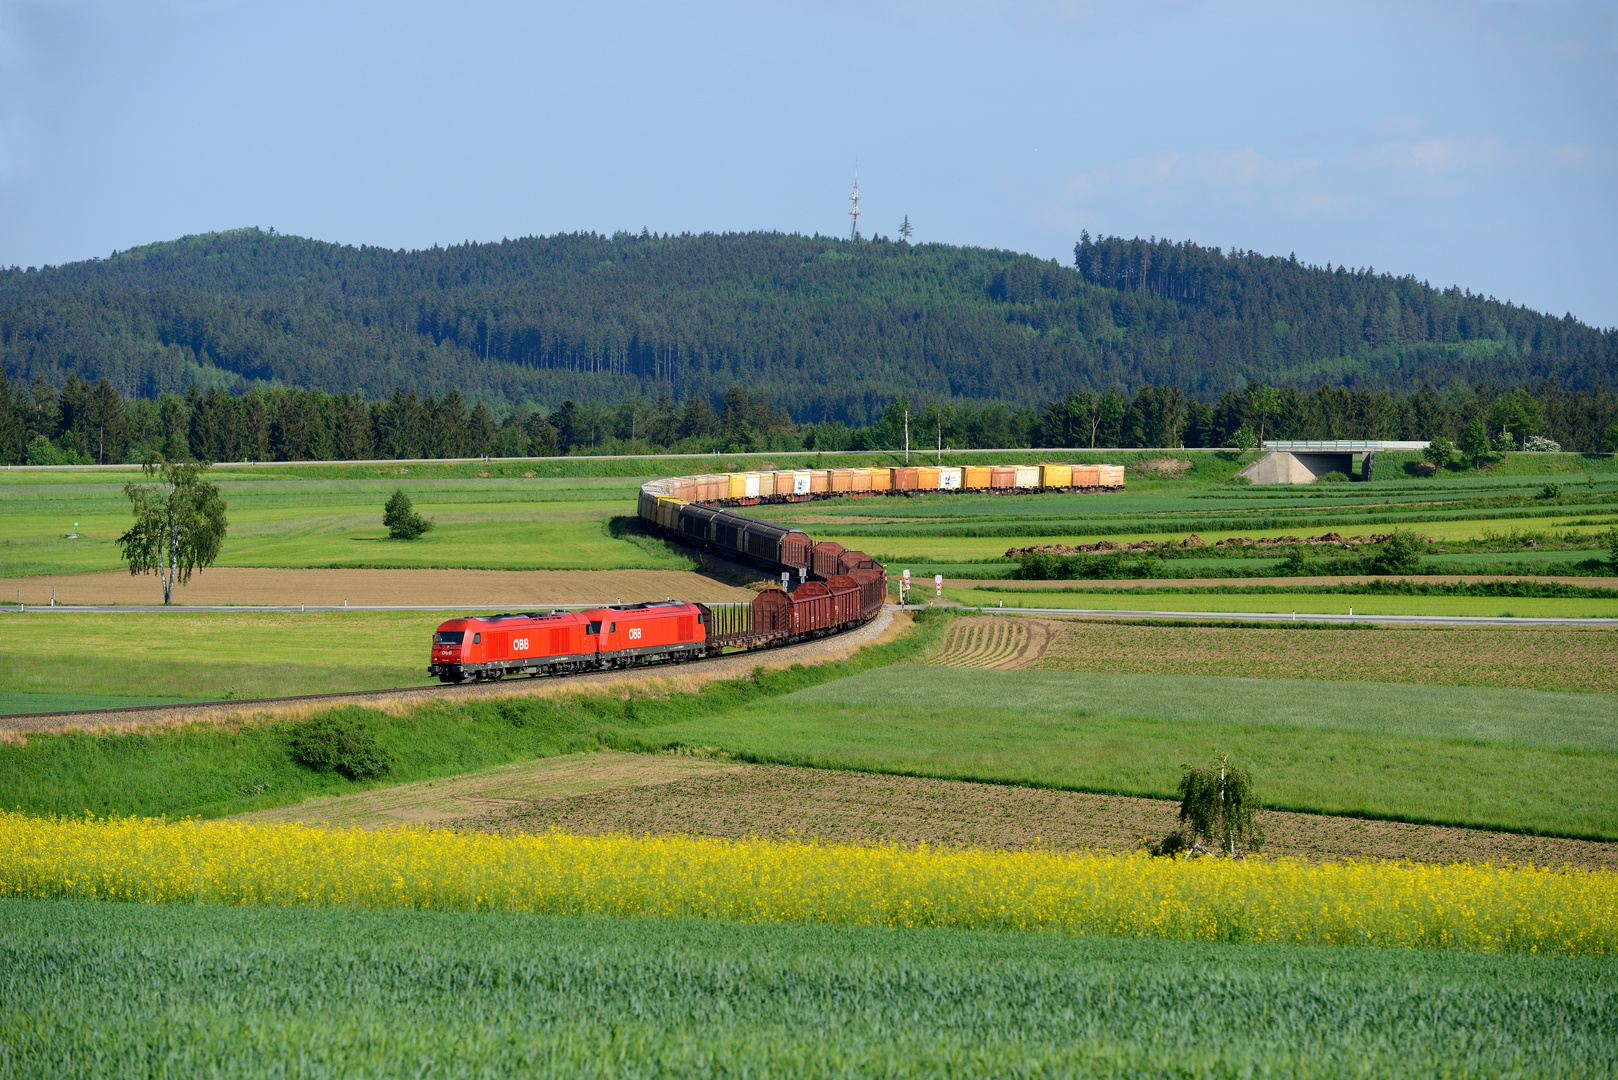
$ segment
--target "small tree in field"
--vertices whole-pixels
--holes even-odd
[[[160,456],[152,456],[143,464],[144,475],[161,478],[159,484],[128,483],[124,490],[131,502],[135,520],[133,526],[119,537],[118,543],[132,574],[155,572],[161,580],[165,605],[171,603],[174,584],[187,582],[194,569],[210,566],[217,556],[226,532],[225,504],[215,486],[200,479],[210,463],[194,461],[172,462]]]
[[[1428,446],[1423,453],[1424,460],[1437,467],[1442,468],[1448,465],[1455,451],[1455,444],[1445,436],[1435,434],[1430,441]]]
[[[414,540],[433,528],[434,523],[416,513],[408,496],[401,489],[397,489],[385,505],[384,522],[392,539]]]
[[[1243,453],[1247,453],[1259,446],[1259,438],[1249,425],[1243,424],[1232,436],[1233,444]]]
[[[1263,842],[1263,832],[1257,821],[1257,814],[1262,808],[1253,790],[1251,775],[1246,770],[1229,767],[1228,754],[1214,760],[1208,769],[1184,766],[1178,793],[1181,799],[1180,820],[1194,840],[1207,840],[1219,854],[1235,855],[1240,847],[1260,848]]]

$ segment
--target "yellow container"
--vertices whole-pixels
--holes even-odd
[[[939,489],[940,467],[918,467],[916,471],[917,475],[916,490],[935,491]]]
[[[888,468],[872,468],[871,473],[871,485],[870,490],[874,492],[887,492],[893,490],[892,481],[892,470]]]
[[[1066,488],[1072,486],[1072,467],[1068,465],[1041,465],[1040,470],[1041,474],[1040,486],[1044,488]]]
[[[962,488],[968,490],[985,490],[991,488],[992,466],[965,466],[962,470]]]
[[[728,499],[744,499],[747,495],[747,473],[729,473],[728,478]]]

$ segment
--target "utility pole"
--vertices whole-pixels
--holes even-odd
[[[904,419],[905,425],[904,429],[905,443],[905,462],[908,466],[908,461],[910,449],[909,418],[909,410],[907,406],[905,410]]]
[[[942,462],[941,422],[940,419],[937,431],[938,435],[937,452],[937,463],[941,468]]]

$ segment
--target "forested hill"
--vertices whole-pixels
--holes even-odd
[[[60,267],[0,270],[0,360],[14,382],[108,379],[121,392],[149,397],[195,384],[240,391],[256,381],[384,397],[397,387],[438,396],[452,389],[497,411],[526,399],[550,408],[564,399],[608,401],[633,395],[718,398],[728,386],[743,383],[803,421],[869,422],[898,394],[914,401],[960,399],[1033,407],[1069,392],[1170,384],[1205,398],[1252,381],[1307,389],[1324,383],[1407,391],[1422,383],[1556,381],[1570,389],[1618,382],[1618,334],[1476,295],[1364,270],[1312,268],[1287,259],[1163,242],[1083,237],[1071,268],[1007,251],[764,233],[684,235],[561,235],[409,252],[336,245],[248,228],[151,245]]]

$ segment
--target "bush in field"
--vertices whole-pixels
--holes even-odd
[[[1529,435],[1524,442],[1524,450],[1530,452],[1558,453],[1562,451],[1561,445],[1552,439],[1536,435]]]
[[[1426,545],[1413,532],[1401,530],[1395,532],[1383,543],[1371,562],[1373,572],[1383,574],[1411,574],[1419,570]]]
[[[1608,562],[1615,572],[1618,572],[1618,527],[1611,527],[1605,535],[1604,542],[1609,550],[1609,557]]]
[[[1455,451],[1455,444],[1445,436],[1435,434],[1430,441],[1428,446],[1423,452],[1423,459],[1437,467],[1441,468],[1448,465]]]
[[[290,749],[295,761],[318,772],[336,772],[351,780],[373,779],[386,775],[392,768],[391,755],[379,743],[361,718],[352,711],[347,710],[308,719],[293,726]]]
[[[384,525],[388,528],[390,537],[394,539],[414,540],[433,528],[434,523],[416,513],[410,499],[401,489],[397,489],[387,502],[384,515]]]
[[[1209,769],[1184,766],[1178,793],[1181,800],[1179,819],[1188,835],[1179,842],[1207,840],[1221,854],[1235,855],[1241,847],[1260,848],[1265,835],[1257,822],[1257,814],[1262,808],[1254,792],[1250,772],[1229,766],[1227,754],[1213,761]],[[1171,847],[1172,836],[1159,845],[1160,850]]]
[[[1330,471],[1316,478],[1318,482],[1347,482],[1351,480],[1351,477],[1340,471]]]

